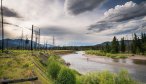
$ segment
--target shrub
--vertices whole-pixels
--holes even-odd
[[[103,71],[105,72],[101,72],[97,74],[99,79],[99,84],[115,84],[115,74],[112,73],[108,71]]]
[[[112,73],[108,71],[98,72],[93,73],[89,73],[80,77],[78,77],[77,84],[139,84],[135,81],[129,76],[127,71],[123,70],[121,71],[117,74]]]
[[[117,75],[116,82],[116,84],[137,84],[137,82],[133,80],[132,79],[128,74],[128,72],[124,70],[120,71]]]
[[[101,56],[105,56],[107,54],[105,52],[98,50],[89,50],[85,52],[87,53],[85,54],[97,55]]]
[[[60,58],[60,56],[53,55],[49,57],[48,62],[48,66],[50,62],[51,63],[53,61],[60,62],[58,63],[64,64],[66,62],[64,60]]]
[[[89,73],[85,75],[84,75],[79,78],[78,79],[77,84],[99,84],[99,81],[97,73]]]
[[[48,69],[47,73],[48,71],[48,77],[49,75],[52,79],[56,79],[61,68],[60,64],[58,62],[52,61],[48,66],[48,67],[47,71]]]
[[[107,57],[119,59],[117,58],[123,58],[123,59],[128,57],[128,55],[126,54],[118,54],[114,53],[116,54],[112,53],[108,53],[100,50],[90,50],[86,51],[86,54],[88,54],[100,56],[107,56]]]
[[[55,83],[60,84],[75,84],[76,82],[76,78],[73,72],[71,72],[73,71],[67,68],[63,67],[60,71],[58,75],[57,82]]]

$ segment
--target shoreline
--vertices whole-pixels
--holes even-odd
[[[113,65],[117,65],[123,67],[128,67],[135,68],[139,67],[143,68],[141,67],[145,68],[142,66],[146,66],[146,64],[144,65],[145,64],[141,65],[143,64],[137,64],[133,63],[129,64],[131,63],[127,64],[129,63],[121,63],[118,61],[122,60],[120,61],[129,60],[138,60],[145,61],[146,63],[146,57],[137,55],[128,57],[129,58],[123,59],[115,59],[108,57],[104,56],[100,56],[92,55],[84,54],[83,57],[84,55],[87,59],[87,61],[90,61],[99,63]]]
[[[136,55],[128,57],[128,59],[135,59],[142,60],[146,61],[146,56],[139,55]]]

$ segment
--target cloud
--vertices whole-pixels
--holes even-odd
[[[104,16],[101,21],[114,21],[118,22],[127,20],[132,19],[136,18],[134,17],[138,17],[145,16],[146,14],[146,2],[142,2],[141,4],[137,4],[131,1],[128,2],[123,5],[118,5],[114,7],[116,8],[112,8],[105,12],[104,15]]]
[[[85,8],[86,10],[81,11],[83,12],[77,13],[80,15],[73,15],[75,16],[68,15],[65,13],[64,12],[64,1],[66,5],[66,1],[68,0],[4,0],[4,4],[6,8],[7,7],[13,9],[24,18],[17,18],[5,17],[5,21],[6,21],[12,24],[5,24],[5,29],[9,30],[9,31],[12,35],[10,36],[16,36],[13,38],[17,38],[21,36],[22,28],[18,28],[20,27],[24,27],[24,35],[25,37],[27,35],[30,40],[31,32],[31,31],[27,29],[25,29],[25,27],[30,28],[31,28],[31,24],[32,25],[39,27],[41,30],[41,43],[45,42],[44,41],[44,40],[48,40],[51,44],[52,40],[52,36],[55,35],[55,37],[59,45],[60,44],[71,40],[75,41],[86,42],[100,42],[94,38],[99,38],[101,43],[105,39],[107,40],[107,36],[106,38],[101,37],[101,38],[95,35],[87,35],[86,32],[88,32],[86,26],[87,26],[95,22],[99,17],[103,15],[104,10],[97,8],[97,10],[93,10],[94,9],[99,5],[92,9],[93,11],[88,10],[90,9]],[[97,2],[99,0],[83,0],[86,2],[90,4],[89,8],[92,7],[91,2],[91,1],[95,1]],[[79,0],[69,0],[72,1],[81,1]],[[38,30],[35,26],[34,29]],[[85,12],[88,11],[90,12]]]
[[[76,15],[84,12],[93,10],[94,9],[98,6],[99,6],[105,1],[107,0],[66,0],[65,3],[65,9],[67,13]]]
[[[105,31],[103,30],[114,28],[112,27],[116,25],[116,23],[114,22],[100,22],[89,26],[88,30],[94,30],[94,29],[98,32]]]
[[[105,12],[103,17],[101,17],[101,19],[96,23],[89,26],[88,30],[95,32],[106,34],[117,35],[126,34],[135,32],[139,32],[143,30],[146,30],[144,29],[146,25],[145,26],[146,22],[146,2],[143,2],[139,4],[133,3],[135,2],[129,1],[131,2],[128,2],[123,5],[118,5],[114,8],[112,8]]]
[[[52,35],[53,37],[53,35],[62,37],[63,36],[70,35],[68,34],[72,34],[74,33],[70,31],[65,29],[65,28],[57,26],[47,26],[49,27],[45,27],[41,28],[41,34],[45,36]]]
[[[41,30],[41,35],[47,38],[48,36],[50,38],[52,36],[56,36],[54,37],[58,40],[56,41],[61,41],[62,44],[67,43],[71,41],[76,42],[74,41],[86,42],[84,43],[89,42],[89,38],[91,41],[92,38],[85,34],[81,32],[77,32],[73,30],[68,29],[70,28],[66,28],[59,26],[45,26],[47,27],[42,27]]]
[[[6,8],[8,7],[3,7],[3,12],[4,16],[9,17],[13,17],[20,18],[20,15],[12,9]]]
[[[88,30],[94,32],[99,33],[97,34],[112,35],[118,35],[127,34],[134,33],[138,33],[146,31],[146,27],[145,29],[146,25],[146,17],[144,16],[140,18],[131,19],[133,20],[128,20],[120,22],[109,22],[97,23],[90,26],[89,26]]]
[[[6,29],[4,31],[4,37],[6,38],[15,36],[11,33],[11,32]],[[1,23],[0,26],[0,38],[2,38],[2,32]]]

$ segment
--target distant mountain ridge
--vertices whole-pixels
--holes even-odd
[[[17,39],[4,39],[4,47],[7,48],[25,48],[30,49],[31,44],[31,40]],[[33,48],[39,47],[43,48],[45,45],[37,43],[33,41]],[[53,45],[47,44],[47,47],[53,47]],[[0,40],[0,42],[0,49],[2,45],[1,44],[2,44],[2,40]]]
[[[110,45],[113,43],[109,41],[105,41],[107,42],[104,42],[100,44],[94,45],[97,46],[104,46],[108,43]],[[132,41],[133,40],[126,40],[124,41],[126,45],[131,45]],[[121,42],[120,40],[119,43]]]

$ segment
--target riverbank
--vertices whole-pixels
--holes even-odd
[[[115,65],[123,67],[135,67],[136,68],[142,66],[140,67],[146,66],[146,57],[144,56],[134,55],[136,56],[131,56],[125,59],[114,59],[109,57],[103,56],[91,55],[85,54],[84,56],[86,57],[87,61],[91,61],[100,63],[104,64]]]
[[[128,57],[128,59],[134,59],[141,60],[145,60],[146,62],[146,56],[139,55],[136,55]]]
[[[131,58],[123,59],[114,59],[104,56],[87,55],[82,51],[80,52],[75,53],[62,56],[62,57],[65,61],[71,63],[70,68],[75,70],[79,72],[80,73],[84,74],[84,75],[91,72],[96,72],[109,71],[113,73],[119,73],[122,69],[123,71],[123,69],[128,71],[130,76],[134,79],[144,83],[146,83],[145,76],[146,78],[146,69],[145,65],[139,64],[135,64],[132,59],[133,58],[129,59]]]
[[[127,59],[125,58],[131,59],[144,60],[146,60],[146,56],[142,55],[138,55],[130,53],[109,53],[99,50],[89,50],[85,51],[85,53],[86,55],[99,56],[107,57],[115,59]]]
[[[127,58],[131,56],[132,56],[132,54],[126,53],[110,53],[99,50],[89,50],[85,51],[85,53],[91,55],[104,56],[117,59],[121,58],[125,59],[123,58]]]

